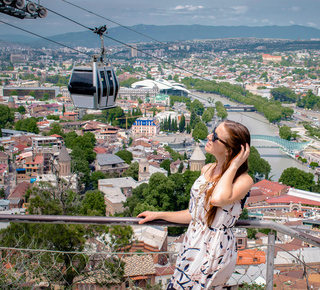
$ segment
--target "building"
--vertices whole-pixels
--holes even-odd
[[[147,136],[153,136],[159,134],[160,130],[160,125],[159,121],[153,118],[147,118],[143,117],[145,118],[140,118],[136,119],[136,120],[132,126],[132,132],[136,137]]]
[[[69,154],[65,146],[62,146],[57,160],[59,165],[59,172],[61,176],[69,176],[71,172],[71,159]]]
[[[8,107],[12,109],[15,108],[15,101],[13,97],[11,95],[8,100]]]
[[[201,170],[205,164],[205,159],[206,159],[204,154],[200,148],[199,145],[197,145],[190,159],[190,170],[193,171],[201,171]]]
[[[154,97],[155,96],[151,96],[146,98],[146,102],[151,103],[158,104],[162,104],[166,106],[170,106],[170,97],[168,95],[164,94],[158,94]]]
[[[98,189],[104,193],[104,197],[106,205],[106,216],[112,215],[123,212],[123,206],[122,202],[126,201],[126,198],[132,195],[132,190],[140,184],[131,177],[124,177],[122,178],[118,178],[102,179],[98,180]]]
[[[155,97],[160,91],[158,87],[156,86],[152,86],[154,87],[142,88],[132,88],[120,87],[119,93],[119,97],[117,101],[117,103],[120,102],[120,99],[124,99],[126,98],[130,100],[134,97],[139,98],[143,100],[147,98],[148,96],[151,97]]]
[[[8,195],[7,200],[11,201],[10,202],[10,209],[15,208],[22,208],[23,204],[24,202],[25,204],[25,198],[24,196],[29,188],[31,188],[31,184],[28,182],[21,182],[16,186],[12,192]]]
[[[138,177],[139,182],[149,180],[150,176],[149,166],[149,162],[146,156],[145,151],[143,151],[143,153],[142,157],[139,162],[139,179]]]
[[[18,96],[26,96],[30,94],[32,92],[34,92],[37,99],[41,99],[43,98],[45,93],[47,93],[51,99],[57,97],[57,96],[60,92],[60,88],[58,87],[12,87],[6,86],[4,87],[3,88],[3,96],[5,96],[9,97],[12,92],[15,91],[17,92]]]
[[[9,163],[9,155],[4,152],[0,151],[0,164],[4,164],[8,165]]]
[[[116,155],[112,154],[98,154],[96,159],[95,162],[95,167],[96,171],[101,171],[105,173],[107,172],[111,173],[113,172],[117,172],[121,175],[129,166],[129,165],[125,163],[126,162]]]
[[[270,62],[280,63],[282,61],[282,57],[280,56],[275,56],[268,54],[263,54],[262,57],[263,62],[267,63]]]
[[[173,95],[184,96],[188,96],[190,92],[186,89],[186,86],[180,83],[177,83],[173,81],[169,81],[162,79],[153,80],[149,79],[145,79],[147,80],[139,81],[137,82],[132,84],[132,88],[142,88],[149,89],[154,88],[154,86],[158,87],[159,91],[160,94]]]
[[[38,137],[32,137],[32,146],[35,152],[36,150],[37,152],[37,147],[47,146],[54,147],[52,146],[57,146],[60,150],[63,144],[63,140],[60,140],[56,137],[48,136],[40,136]]]

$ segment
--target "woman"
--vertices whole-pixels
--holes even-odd
[[[144,218],[139,224],[158,219],[179,223],[190,223],[177,259],[175,271],[167,289],[190,289],[194,290],[203,289],[221,289],[233,272],[237,257],[236,242],[231,229],[240,215],[245,202],[253,183],[252,178],[246,173],[248,169],[248,158],[250,151],[250,134],[247,128],[239,123],[231,121],[224,121],[209,136],[205,148],[206,152],[215,156],[216,160],[215,164],[208,164],[203,167],[201,175],[195,182],[191,190],[189,209],[177,212],[153,212],[147,211],[137,215]]]

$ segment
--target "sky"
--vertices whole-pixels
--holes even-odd
[[[177,0],[118,0],[114,1],[106,0],[67,0],[70,2],[96,13],[122,25],[131,26],[140,24],[155,25],[187,25],[196,24],[212,26],[262,26],[277,25],[282,26],[301,25],[320,29],[320,1],[316,0],[199,0],[195,1]],[[47,18],[27,19],[22,20],[0,13],[0,20],[25,29],[42,36],[49,36],[71,32],[85,31],[85,28],[49,11]],[[98,27],[106,24],[109,28],[117,26],[115,24],[71,5],[62,0],[34,0],[34,1],[62,15],[91,28]],[[0,22],[0,34],[22,34],[27,36],[28,34]]]

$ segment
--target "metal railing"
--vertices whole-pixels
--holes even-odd
[[[0,289],[100,289],[165,289],[166,282],[171,278],[177,252],[111,252],[88,248],[81,252],[50,251],[42,249],[26,248],[19,248],[19,242],[15,248],[0,247],[1,259],[0,266]],[[275,244],[275,234],[269,233],[267,244],[262,244],[257,247],[267,247],[266,254],[267,259],[266,264],[248,265],[230,278],[229,283],[232,289],[237,289],[241,285],[244,290],[246,284],[253,284],[259,276],[265,276],[266,287],[259,286],[255,289],[273,289],[274,285],[295,289],[291,281],[283,282],[283,276],[275,270],[275,261],[274,257],[275,249],[280,248],[284,262],[280,266],[293,271],[300,271],[300,277],[297,281],[303,282],[307,285],[307,289],[311,289],[309,275],[319,275],[318,269],[320,265],[320,258],[318,266],[305,260],[301,252],[294,254],[287,251],[280,246]],[[34,223],[57,224],[114,225],[126,225],[137,226],[140,218],[102,217],[76,216],[17,215],[0,215],[0,222],[9,223]],[[241,228],[267,228],[295,238],[315,247],[320,248],[320,239],[302,232],[271,221],[245,220],[238,220],[235,226]],[[155,226],[188,226],[184,224],[176,224],[158,220],[145,224]],[[136,271],[134,276],[125,276],[129,271]],[[72,282],[68,279],[69,275],[76,277]],[[165,261],[161,267],[159,261]]]

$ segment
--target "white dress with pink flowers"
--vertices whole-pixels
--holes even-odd
[[[213,185],[206,181],[203,173],[195,182],[192,187],[189,208],[192,218],[187,231],[178,256],[174,273],[167,289],[174,289],[178,290],[183,289],[193,290],[208,289],[221,289],[230,277],[235,267],[237,256],[236,241],[231,229],[239,217],[249,193],[248,193],[244,199],[223,207],[218,207],[215,218],[209,228],[207,225],[205,217],[207,210],[204,203],[205,192],[198,187],[204,186],[208,189]]]

